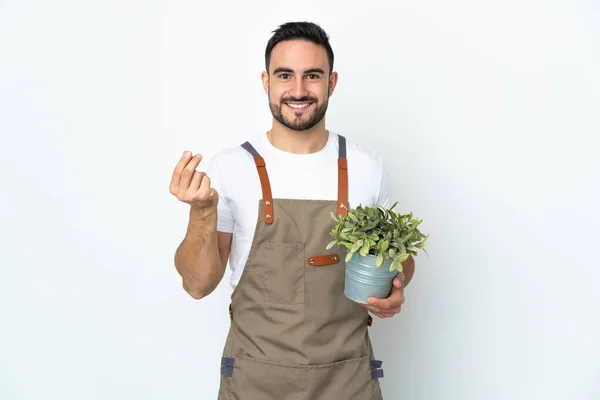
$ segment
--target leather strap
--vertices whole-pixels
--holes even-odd
[[[318,256],[314,256],[310,257],[307,261],[310,266],[319,266],[330,265],[339,263],[340,257],[336,254],[330,254],[328,255]]]
[[[347,159],[339,157],[338,160],[338,216],[345,217],[348,211],[345,207],[349,207],[348,202],[348,178]]]
[[[244,142],[241,146],[252,155],[257,168],[260,180],[262,192],[263,210],[263,218],[265,223],[271,225],[274,220],[273,198],[272,197],[271,187],[264,159],[260,155],[256,150],[249,142]]]
[[[348,170],[346,154],[346,140],[344,136],[338,134],[339,138],[339,147],[338,170],[338,216],[345,217],[347,214],[347,209],[343,207],[349,207],[348,200]]]
[[[273,205],[273,201],[270,184],[265,162],[263,158],[259,156],[253,156],[257,168],[261,184],[263,205],[263,219],[266,224],[272,224],[274,220]]]

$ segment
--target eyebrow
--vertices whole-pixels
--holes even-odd
[[[290,68],[284,67],[277,67],[273,72],[273,74],[282,73],[291,73],[295,72]],[[323,74],[325,73],[323,69],[319,68],[311,68],[309,69],[304,71],[304,74],[314,73],[318,73]]]

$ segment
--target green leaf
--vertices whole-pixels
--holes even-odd
[[[387,240],[383,240],[383,242],[382,246],[381,251],[386,251],[389,247],[389,241]]]
[[[369,243],[367,242],[365,242],[360,250],[359,254],[362,256],[366,256],[369,252]]]
[[[376,259],[376,266],[379,267],[383,265],[384,259],[383,254],[379,254]]]
[[[403,243],[399,243],[398,249],[400,253],[405,253],[406,251],[406,249]]]
[[[329,213],[331,214],[331,216],[335,222],[339,223],[340,222],[339,220],[333,212]]]
[[[336,242],[338,241],[334,240],[330,242],[329,242],[326,248],[326,249],[330,249],[338,243]]]
[[[351,250],[351,252],[356,252],[361,248],[363,244],[363,240],[358,240],[354,245]]]
[[[349,262],[352,257],[354,253],[350,252],[346,255],[345,262]]]
[[[396,249],[394,248],[390,248],[388,254],[389,252],[390,257],[394,257],[394,256],[396,253]]]
[[[405,243],[407,243],[409,239],[413,236],[414,232],[415,231],[409,231],[407,235],[403,237],[402,241]]]
[[[390,266],[390,271],[393,271],[395,269],[401,272],[402,272],[403,268],[401,263],[395,260],[395,261],[392,262]]]

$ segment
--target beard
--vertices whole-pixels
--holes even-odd
[[[315,98],[303,97],[298,99],[290,98],[282,99],[279,104],[269,102],[270,109],[273,116],[276,120],[289,129],[296,131],[302,131],[310,129],[320,122],[324,117],[326,113],[328,105],[328,98],[323,104],[319,104]],[[290,118],[283,113],[282,109],[287,101],[304,102],[312,102],[310,108],[313,104],[316,105],[316,109],[309,114],[306,112],[298,113],[300,112],[294,113],[294,117]],[[292,112],[294,111],[290,108]]]

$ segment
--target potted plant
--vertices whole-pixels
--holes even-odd
[[[336,217],[332,212],[331,217],[338,223],[330,234],[335,239],[327,245],[327,249],[337,246],[344,246],[347,250],[346,261],[345,296],[358,303],[367,304],[368,297],[386,298],[391,290],[392,282],[398,271],[403,271],[402,262],[406,261],[410,255],[416,256],[419,250],[425,251],[425,244],[429,236],[421,233],[417,226],[423,221],[412,217],[414,213],[402,214],[393,211],[397,201],[389,210],[380,206],[372,207],[360,205],[353,209],[348,209],[347,215],[343,217]]]

